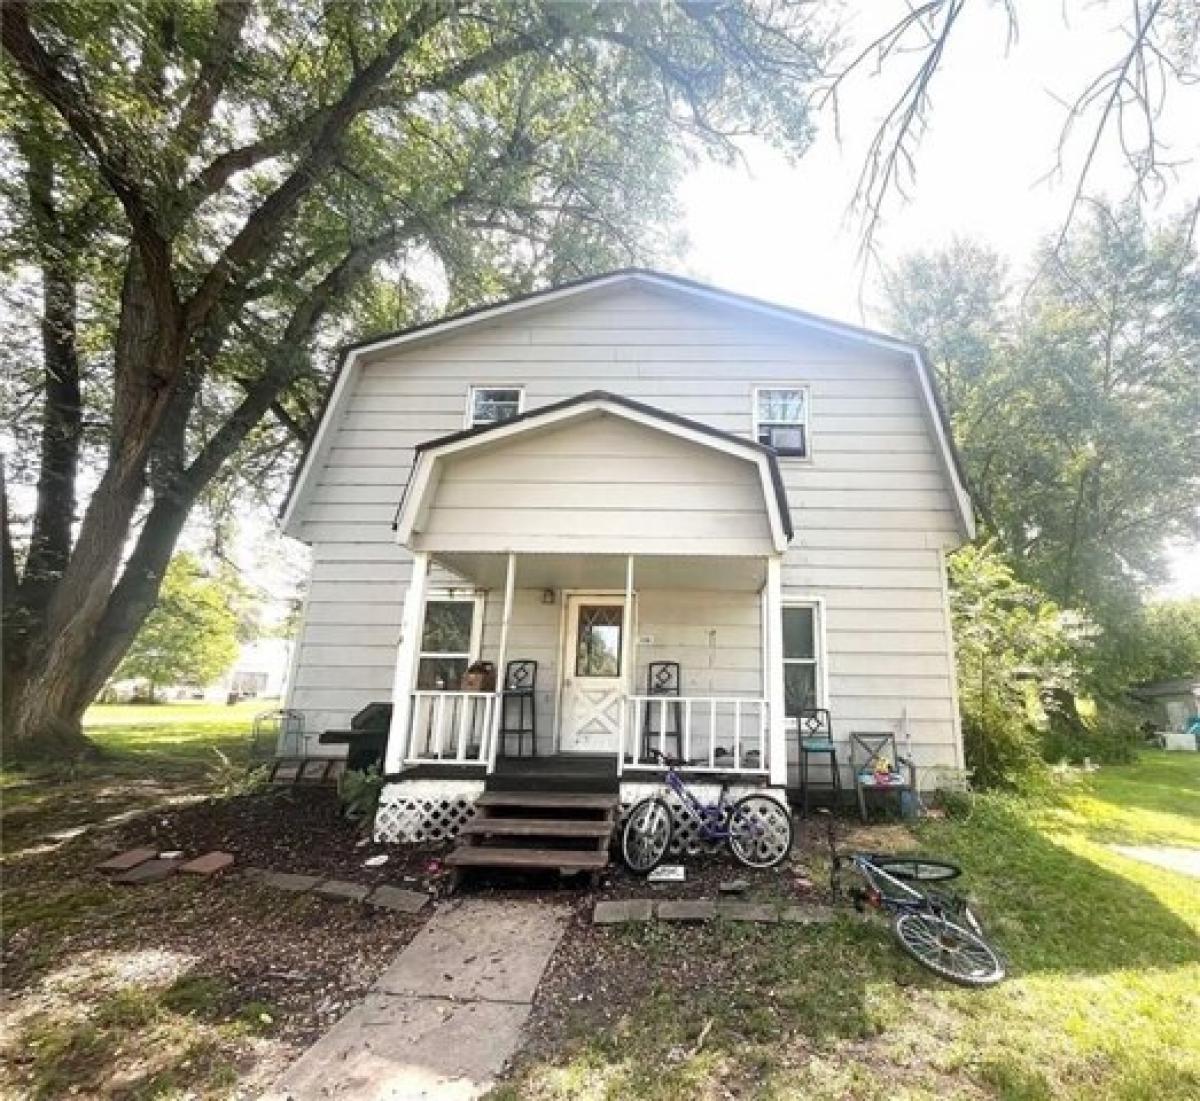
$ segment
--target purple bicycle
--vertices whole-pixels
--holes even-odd
[[[717,803],[703,804],[685,784],[677,768],[682,762],[650,749],[649,755],[667,766],[665,787],[678,801],[686,815],[695,822],[699,840],[711,843],[727,842],[735,857],[744,865],[754,868],[770,868],[782,862],[792,848],[793,828],[790,812],[779,801],[765,794],[751,794],[731,802],[723,785]],[[630,810],[622,834],[622,855],[627,866],[637,875],[647,874],[661,862],[669,850],[674,829],[672,810],[664,797],[657,795],[642,800]]]

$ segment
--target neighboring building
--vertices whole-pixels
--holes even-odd
[[[802,707],[828,707],[844,759],[850,730],[898,730],[922,765],[963,766],[943,556],[973,535],[972,510],[921,350],[900,340],[653,272],[629,271],[596,277],[349,348],[283,514],[284,531],[312,547],[313,568],[287,706],[303,714],[309,735],[342,727],[370,701],[394,701],[379,831],[395,838],[450,831],[503,758],[495,693],[464,690],[464,673],[475,661],[537,660],[533,702],[540,767],[568,769],[581,760],[607,762],[626,802],[650,779],[643,734],[693,760],[696,776],[782,790],[789,777],[788,717]],[[679,704],[648,696],[650,665],[679,663]],[[679,742],[656,737],[660,725],[679,729]]]
[[[285,694],[292,651],[291,641],[279,638],[263,638],[241,644],[236,661],[227,673],[207,685],[180,684],[156,687],[155,698],[162,701],[204,700],[210,702],[225,702],[234,694],[240,699],[281,699]],[[147,699],[149,692],[147,681],[140,679],[113,681],[105,687],[104,702],[128,702]]]
[[[1163,732],[1168,743],[1194,748],[1194,744],[1181,737],[1172,738],[1171,735],[1184,735],[1191,727],[1200,712],[1200,674],[1194,677],[1180,678],[1139,684],[1130,691],[1130,695],[1147,706],[1156,729]]]

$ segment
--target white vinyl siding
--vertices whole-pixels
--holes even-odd
[[[487,448],[445,459],[432,506],[414,541],[415,548],[449,551],[488,551],[500,546],[519,552],[575,551],[591,554],[672,553],[694,541],[694,550],[707,554],[766,554],[773,549],[759,466],[754,463],[616,416],[598,416],[517,436]],[[636,468],[641,475],[621,482],[618,471]],[[603,481],[596,481],[597,472],[607,472]]]
[[[526,411],[600,388],[750,439],[755,387],[806,385],[818,421],[818,446],[807,462],[780,463],[796,534],[783,562],[784,599],[823,599],[829,703],[838,730],[887,728],[906,706],[918,758],[953,763],[957,755],[951,656],[945,631],[941,552],[962,542],[955,504],[911,361],[899,353],[639,287],[579,298],[561,306],[526,312],[434,342],[383,353],[356,369],[343,415],[330,428],[328,447],[294,527],[313,548],[313,577],[290,705],[305,711],[310,731],[344,725],[350,714],[372,699],[388,699],[409,557],[390,530],[418,442],[462,430],[464,399],[471,385],[523,386]],[[581,493],[606,493],[610,483],[622,484],[621,494],[658,494],[668,468],[641,455],[609,454],[600,462],[559,454],[554,469]],[[708,649],[706,632],[715,625],[723,649],[725,637],[709,593],[678,613],[692,620],[682,661],[684,677],[714,678],[726,655]],[[517,594],[528,631],[509,653],[556,662],[560,605],[539,605],[537,592]],[[544,457],[511,453],[505,474],[542,501],[557,490],[543,483]],[[539,668],[539,736],[551,737],[554,682],[548,668]],[[488,594],[482,654],[487,660],[498,637],[498,597]],[[761,692],[756,644],[753,639],[729,660],[750,662],[748,691]],[[352,667],[365,685],[350,689],[339,675]],[[672,660],[655,627],[655,651]]]

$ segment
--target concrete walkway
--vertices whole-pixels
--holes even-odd
[[[1138,846],[1112,845],[1111,848],[1122,855],[1172,871],[1200,878],[1200,849],[1162,846]]]
[[[338,1101],[466,1101],[485,1093],[518,1046],[538,983],[560,939],[569,913],[566,908],[535,903],[474,900],[442,906],[378,980],[367,997],[292,1065],[265,1097],[270,1101]]]

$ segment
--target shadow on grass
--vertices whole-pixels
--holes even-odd
[[[965,888],[979,902],[990,930],[1018,973],[1055,972],[1100,975],[1116,970],[1170,968],[1200,963],[1200,935],[1148,889],[1047,838],[1029,823],[1018,807],[997,801],[983,801],[972,820],[963,826],[949,822],[923,827],[925,846],[960,862],[966,871]]]
[[[1163,1013],[1175,1014],[1180,978],[1165,975],[1200,962],[1200,939],[1191,926],[1151,891],[1046,838],[1030,821],[1028,809],[985,800],[969,822],[922,826],[922,850],[959,861],[965,869],[964,889],[979,900],[990,935],[1009,960],[1014,982],[985,992],[960,991],[917,967],[897,949],[884,920],[859,921],[851,912],[830,926],[651,925],[599,930],[580,921],[568,933],[535,1009],[533,1046],[521,1056],[513,1080],[496,1092],[497,1101],[531,1097],[674,1098],[684,1096],[887,1096],[889,1075],[904,1073],[907,1084],[933,1093],[997,1089],[1005,1097],[1100,1096],[1178,1096],[1179,1082],[1194,1080],[1185,1055],[1161,1044],[1154,1029],[1128,1037],[1130,1061],[1098,1059],[1095,1037],[1073,1037],[1061,1027],[1075,1014],[1093,1015],[1119,1035],[1130,997],[1120,972],[1141,971],[1140,984],[1165,976]],[[1081,977],[1087,982],[1019,985],[1022,978]],[[1156,1066],[1175,1088],[1155,1095]],[[1173,1035],[1181,1023],[1172,1016],[1160,1035]]]

